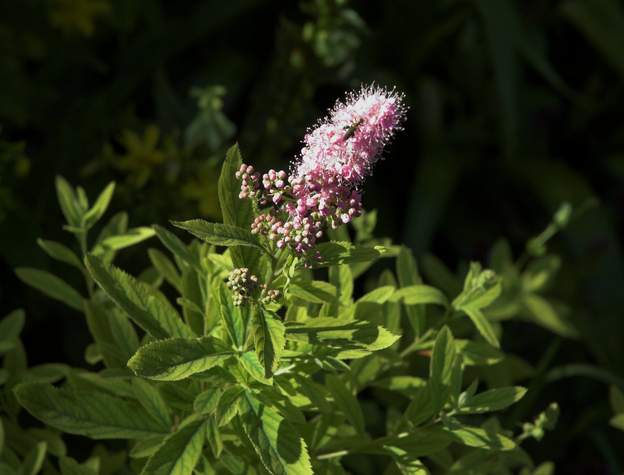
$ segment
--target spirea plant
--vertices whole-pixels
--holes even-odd
[[[410,250],[373,236],[376,213],[363,211],[362,195],[365,179],[405,119],[406,103],[401,93],[366,86],[340,102],[305,136],[303,149],[289,171],[256,172],[252,165],[243,164],[238,146],[231,147],[223,164],[218,189],[224,223],[210,223],[199,219],[172,223],[196,238],[187,242],[171,230],[160,226],[128,228],[128,215],[120,212],[98,227],[113,195],[114,184],[109,185],[91,205],[84,191],[57,177],[57,192],[67,231],[75,237],[75,248],[41,238],[39,245],[51,258],[73,267],[84,279],[83,289],[76,289],[49,272],[26,268],[15,270],[20,279],[68,306],[68,319],[83,314],[94,341],[84,351],[89,370],[54,363],[29,369],[19,335],[25,318],[20,310],[0,322],[0,351],[5,354],[1,378],[0,472],[10,474],[93,474],[97,473],[190,474],[262,474],[285,475],[367,473],[372,469],[386,474],[469,473],[552,474],[552,463],[536,466],[520,445],[526,438],[541,439],[557,418],[557,404],[544,405],[543,412],[506,426],[498,416],[525,396],[526,389],[515,384],[532,372],[531,366],[499,348],[505,320],[527,318],[565,336],[574,330],[556,313],[544,291],[558,268],[558,258],[546,254],[546,241],[569,215],[564,208],[549,229],[530,242],[526,254],[516,261],[503,241],[494,247],[489,268],[474,262],[455,275],[435,262],[432,282],[424,282]],[[149,266],[135,278],[113,264],[119,251],[155,236],[162,246],[148,248]],[[66,434],[119,441],[110,448],[97,444],[88,460],[76,460],[68,455]]]

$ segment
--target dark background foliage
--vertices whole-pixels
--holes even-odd
[[[409,119],[366,185],[365,206],[379,211],[378,233],[409,245],[418,257],[434,254],[454,270],[472,259],[484,261],[497,238],[507,237],[517,258],[528,239],[543,229],[562,201],[582,210],[551,245],[564,262],[551,293],[567,305],[567,317],[579,329],[579,339],[563,339],[530,324],[512,323],[502,345],[533,365],[545,367],[545,377],[531,381],[532,397],[509,415],[510,424],[533,416],[555,399],[563,410],[558,428],[540,443],[526,446],[538,460],[553,459],[559,473],[621,473],[624,463],[624,436],[606,424],[610,416],[605,380],[623,385],[624,279],[621,250],[624,168],[622,110],[624,103],[624,5],[619,0],[471,0],[344,2],[339,0],[291,1],[238,0],[185,2],[106,0],[25,0],[0,2],[0,303],[3,313],[24,306],[28,316],[25,340],[31,364],[54,360],[81,366],[88,333],[82,320],[19,282],[13,273],[14,266],[57,267],[36,246],[37,237],[65,240],[53,187],[56,173],[83,187],[92,198],[110,179],[119,182],[113,209],[128,209],[133,226],[197,216],[219,217],[214,185],[225,148],[238,139],[245,159],[259,168],[284,167],[297,154],[304,131],[346,90],[373,82],[405,91]],[[121,267],[145,267],[144,254],[135,250],[123,254]],[[57,268],[69,282],[79,283],[79,276]]]

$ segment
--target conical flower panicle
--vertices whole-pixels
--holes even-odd
[[[329,227],[335,228],[350,221],[362,213],[361,194],[357,191],[388,143],[404,120],[406,108],[403,102],[403,95],[373,86],[369,86],[347,96],[346,102],[338,102],[325,119],[305,136],[300,158],[293,163],[293,172],[289,175],[284,171],[271,170],[261,176],[250,166],[243,164],[235,175],[241,180],[240,198],[252,199],[263,211],[252,224],[252,232],[264,235],[275,241],[278,248],[290,247],[298,254],[307,255]]]

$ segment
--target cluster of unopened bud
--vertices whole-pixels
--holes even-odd
[[[232,292],[234,305],[239,306],[257,297],[261,303],[266,304],[278,301],[281,296],[280,291],[275,289],[269,289],[266,284],[259,283],[258,277],[251,273],[248,268],[234,268],[228,276],[227,286]]]
[[[239,306],[246,302],[251,297],[258,286],[258,279],[255,275],[251,274],[248,268],[234,268],[228,276],[227,286],[232,292],[234,305]]]
[[[348,223],[362,213],[361,196],[350,184],[343,181],[334,173],[322,173],[313,171],[302,177],[289,176],[283,171],[271,170],[263,176],[260,184],[259,174],[253,172],[253,168],[243,164],[235,176],[242,180],[240,197],[255,199],[258,206],[271,208],[257,216],[251,226],[252,233],[264,235],[275,242],[278,249],[289,247],[299,254],[307,254],[324,234],[324,230],[328,227],[335,229],[340,225]]]

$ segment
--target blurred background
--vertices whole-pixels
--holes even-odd
[[[516,258],[523,254],[526,241],[543,230],[563,201],[578,211],[569,225],[548,244],[561,258],[561,269],[549,293],[577,332],[561,336],[522,321],[509,323],[502,345],[543,376],[535,396],[509,417],[508,425],[533,417],[554,399],[561,405],[560,424],[539,443],[526,444],[536,461],[554,459],[561,474],[622,473],[624,466],[624,434],[609,426],[608,383],[624,386],[624,278],[621,248],[624,194],[624,3],[619,0],[439,0],[435,1],[249,0],[170,2],[162,0],[11,0],[0,2],[0,308],[3,314],[22,306],[28,315],[24,337],[31,365],[54,360],[81,366],[89,332],[82,318],[18,281],[12,269],[21,265],[53,270],[78,287],[81,276],[55,264],[35,245],[38,237],[68,242],[54,192],[54,176],[59,173],[93,197],[112,179],[119,185],[111,209],[128,210],[132,225],[166,224],[168,220],[196,217],[219,219],[216,182],[226,148],[238,140],[245,160],[259,168],[285,168],[301,147],[302,134],[347,90],[372,82],[404,91],[410,108],[404,132],[399,133],[365,187],[365,207],[378,210],[377,234],[409,246],[423,263],[423,274],[442,263],[454,272],[470,260],[486,261],[496,240],[506,237]],[[118,265],[132,270],[146,264],[144,248],[124,251]]]

